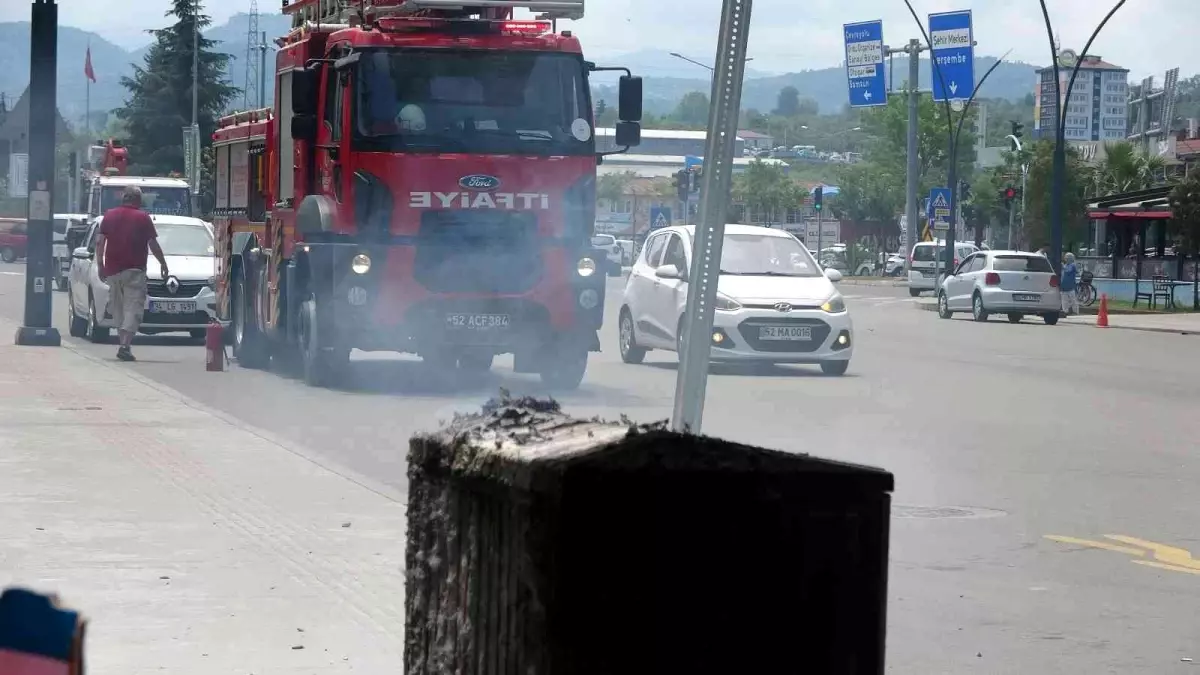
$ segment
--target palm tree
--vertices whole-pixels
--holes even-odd
[[[1133,144],[1127,141],[1119,141],[1105,145],[1105,158],[1093,174],[1094,186],[1097,196],[1105,196],[1150,188],[1165,181],[1165,160],[1160,156],[1147,154],[1141,151]]]

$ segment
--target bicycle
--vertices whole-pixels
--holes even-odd
[[[1093,273],[1089,271],[1085,270],[1081,273],[1076,292],[1077,300],[1080,307],[1087,307],[1092,305],[1095,301],[1097,295],[1094,286],[1092,285]]]

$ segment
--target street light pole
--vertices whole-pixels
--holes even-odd
[[[1013,145],[1021,160],[1022,179],[1021,186],[1021,222],[1024,227],[1025,221],[1025,192],[1027,180],[1028,169],[1028,165],[1023,156],[1023,145],[1015,135],[1010,134],[1006,137]],[[1012,213],[1010,209],[1010,217],[1007,249],[1013,250],[1013,222]]]

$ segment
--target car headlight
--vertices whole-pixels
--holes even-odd
[[[822,310],[828,313],[840,313],[846,311],[846,308],[843,297],[839,295],[835,295],[820,306]]]
[[[582,277],[590,277],[596,270],[596,264],[594,260],[588,257],[584,257],[579,260],[577,264],[577,273]]]
[[[715,309],[722,311],[736,311],[741,309],[741,305],[730,297],[719,292],[716,295]]]
[[[369,256],[365,254],[356,254],[352,260],[351,267],[352,271],[357,274],[365,274],[370,270],[371,264],[371,260]]]

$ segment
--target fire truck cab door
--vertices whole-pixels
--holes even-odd
[[[344,133],[345,114],[350,80],[349,71],[328,67],[324,69],[321,104],[321,120],[318,126],[316,160],[317,182],[316,188],[318,192],[329,196],[341,204],[347,181],[345,159],[348,155],[348,134]],[[334,49],[330,56],[337,58],[341,50]]]

